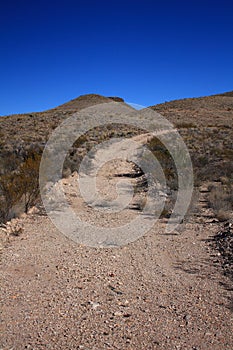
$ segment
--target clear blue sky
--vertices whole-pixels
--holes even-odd
[[[121,0],[43,1],[20,1],[11,0],[0,3],[0,115],[46,110],[86,93],[96,93],[108,96],[121,96],[128,102],[132,102],[147,106],[173,99],[206,95],[233,90],[233,0],[189,0],[183,1]]]

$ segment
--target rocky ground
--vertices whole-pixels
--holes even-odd
[[[1,328],[2,332],[1,349],[7,350],[14,349],[70,349],[100,350],[105,349],[200,349],[233,349],[232,327],[233,323],[231,298],[232,290],[229,279],[223,275],[218,262],[219,253],[207,242],[219,232],[221,225],[211,217],[211,212],[206,207],[206,191],[201,187],[196,205],[198,210],[183,222],[181,229],[170,234],[165,233],[166,219],[160,219],[154,227],[141,238],[127,245],[114,248],[91,248],[74,242],[65,236],[53,225],[48,217],[38,213],[32,213],[16,221],[23,228],[21,233],[17,236],[10,235],[1,255],[1,311]],[[127,207],[121,215],[113,214],[109,217],[84,204],[75,187],[76,174],[62,181],[69,202],[82,218],[99,226],[119,225],[138,214],[133,208]],[[100,175],[99,187],[104,194],[107,184],[112,187],[118,178],[109,175],[129,172],[125,162],[107,165]]]
[[[212,241],[211,241],[214,247],[219,251],[218,255],[220,264],[222,265],[224,272],[225,275],[230,277],[233,281],[233,235],[232,222],[226,222],[216,235],[213,237]]]

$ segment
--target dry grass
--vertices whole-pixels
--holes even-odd
[[[225,185],[220,183],[217,185],[209,185],[209,187],[210,193],[208,197],[209,202],[209,206],[213,209],[216,216],[220,221],[224,221],[228,220],[232,217],[233,207],[233,185],[229,182]]]

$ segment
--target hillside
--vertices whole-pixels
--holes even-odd
[[[81,96],[62,105],[46,111],[15,115],[8,116],[0,118],[0,135],[1,149],[10,149],[18,147],[27,147],[32,143],[44,144],[50,133],[57,125],[76,111],[101,103],[107,103],[112,101],[123,102],[123,99],[116,97],[109,98],[93,94]],[[228,129],[232,127],[233,119],[233,100],[232,93],[199,98],[195,98],[173,101],[149,107],[161,113],[178,127],[187,126],[194,126],[210,128],[220,127],[224,129]]]
[[[93,116],[99,103],[122,102],[123,109],[133,111],[121,98],[96,95],[86,95],[44,112],[10,116],[0,118],[0,208],[1,296],[1,339],[0,348],[6,350],[14,349],[99,350],[109,349],[148,350],[187,349],[212,350],[233,349],[232,327],[233,237],[232,227],[233,219],[232,175],[233,137],[232,131],[233,111],[233,92],[213,96],[169,102],[151,107],[172,122],[179,131],[189,150],[194,168],[194,190],[191,204],[180,226],[171,233],[164,230],[170,223],[170,218],[179,190],[175,165],[169,152],[156,136],[151,136],[142,129],[124,124],[111,124],[91,129],[74,142],[66,157],[63,169],[63,179],[49,185],[48,199],[51,206],[46,213],[38,193],[38,183],[40,159],[46,142],[54,129],[75,112],[93,106]],[[157,181],[154,185],[152,203],[156,204],[152,215],[144,211],[146,198],[149,190],[149,180],[138,164],[140,157],[139,148],[133,149],[131,159],[117,157],[132,150],[128,140],[147,146],[159,162],[165,177],[165,185]],[[109,160],[109,148],[101,147],[92,154],[85,173],[80,168],[81,161],[88,151],[102,142],[116,137],[123,137],[117,141],[114,156]],[[72,232],[73,222],[67,219],[66,205],[63,197],[59,197],[60,187],[69,206],[82,222],[82,226]],[[156,222],[143,234],[139,234],[146,225],[152,222],[158,206],[163,200],[165,204]],[[68,225],[69,235],[55,225],[54,217]],[[91,197],[92,182],[84,182],[95,180],[100,196]],[[121,197],[128,199],[130,193],[133,198],[121,209]],[[86,223],[90,230],[87,235],[82,236]],[[104,164],[98,169],[99,162],[104,160]],[[132,222],[131,231],[126,225]]]
[[[233,99],[232,92],[200,98],[195,98],[173,101],[150,107],[154,110],[162,114],[176,126],[187,145],[191,155],[195,173],[195,185],[199,185],[205,181],[218,181],[222,178],[228,187],[232,180],[233,134],[232,130],[233,116]],[[44,112],[9,116],[0,118],[0,141],[1,145],[0,152],[0,175],[16,170],[21,163],[31,155],[35,153],[41,155],[45,144],[54,129],[75,112],[102,103],[108,103],[114,101],[122,103],[124,100],[118,97],[108,97],[92,94],[79,97],[53,109]],[[95,130],[91,130],[72,146],[64,164],[64,175],[69,174],[78,169],[81,160],[88,150],[100,142],[118,136],[130,137],[142,132],[136,128],[129,127],[127,123],[123,125],[104,126]],[[159,154],[161,146],[153,142],[149,144],[153,152],[162,160],[165,149]],[[174,168],[169,161],[169,168]],[[168,168],[166,172],[171,172]]]
[[[229,92],[221,94],[204,97],[196,98],[188,98],[164,103],[153,106],[151,106],[152,109],[162,113],[175,124],[183,123],[187,122],[198,126],[211,127],[215,126],[228,127],[232,127],[233,123],[233,92]]]
[[[62,105],[46,111],[23,114],[12,115],[0,118],[0,135],[1,149],[8,148],[12,150],[22,147],[28,147],[34,143],[39,143],[39,145],[43,145],[51,132],[57,125],[76,111],[101,103],[107,103],[120,98],[109,98],[93,94],[81,96]],[[123,100],[119,99],[122,103]]]

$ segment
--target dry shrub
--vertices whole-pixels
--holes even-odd
[[[19,202],[20,196],[17,183],[16,176],[12,174],[5,174],[0,177],[0,221],[1,221],[5,222],[8,218],[9,217],[9,213],[14,204],[16,204],[18,200]]]
[[[213,185],[209,187],[210,192],[209,197],[209,204],[211,208],[213,208],[214,212],[216,216],[220,221],[224,221],[229,220],[232,214],[233,206],[233,199],[232,186],[229,182],[227,186],[222,185],[222,184],[218,186],[213,186]]]
[[[221,209],[217,211],[216,214],[217,219],[221,222],[227,221],[230,220],[231,216],[231,212],[229,211],[221,210]]]
[[[19,167],[17,171],[0,176],[0,217],[1,221],[5,221],[9,218],[9,214],[12,207],[20,201],[23,201],[24,212],[27,213],[29,208],[34,205],[38,197],[39,193],[39,174],[40,156],[32,153]]]
[[[193,123],[191,122],[179,122],[175,124],[177,125],[175,126],[179,129],[180,128],[189,128],[187,129],[191,128],[195,128],[198,127]]]
[[[166,147],[163,144],[160,140],[155,137],[149,141],[147,145],[155,157],[159,162],[163,170],[166,180],[167,184],[170,189],[174,189],[174,190],[178,188],[178,181],[176,167],[174,163],[174,161]]]
[[[37,198],[38,198],[39,192],[39,169],[41,156],[34,154],[28,158],[20,167],[19,172],[17,176],[17,181],[18,189],[24,202],[24,209],[25,213],[27,213],[29,208],[34,205]]]

